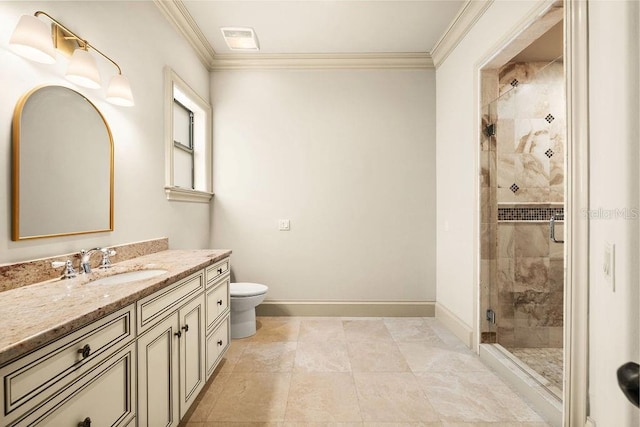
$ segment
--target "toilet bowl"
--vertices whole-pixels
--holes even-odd
[[[261,303],[265,299],[268,287],[262,284],[250,283],[230,283],[230,289],[231,311],[231,338],[244,338],[256,334],[256,324],[255,307]]]

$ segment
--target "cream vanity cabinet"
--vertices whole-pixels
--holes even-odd
[[[0,426],[107,426],[122,427],[135,425],[136,401],[136,364],[134,304],[120,310],[75,331],[0,368],[3,385],[1,393],[4,406]]]
[[[226,265],[227,269],[210,280],[225,287],[228,294],[228,258],[217,264],[194,274],[137,302],[138,342],[138,423],[139,427],[170,426],[177,426],[190,407],[210,375],[206,361],[208,334],[207,314],[210,306],[207,294],[209,271],[215,267],[221,269],[220,265]],[[228,323],[218,322],[214,326],[226,328],[225,332],[228,336]],[[229,310],[220,313],[217,318],[228,317]],[[220,355],[225,351],[229,342],[225,339]],[[221,333],[219,329],[213,328],[211,333]],[[228,305],[228,298],[224,303]],[[223,281],[225,275],[227,282]]]
[[[177,426],[207,381],[229,345],[229,258],[203,269],[94,322],[78,329],[1,367],[0,373],[3,383],[0,393],[4,411],[0,412],[0,426],[108,427],[134,427]]]

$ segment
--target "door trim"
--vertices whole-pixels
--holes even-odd
[[[564,425],[569,427],[586,425],[588,412],[588,349],[589,235],[589,224],[583,214],[588,211],[589,161],[588,55],[588,1],[570,1],[565,1],[565,57],[567,120],[567,142],[566,203],[567,207],[565,255],[566,263],[565,294],[565,350]]]

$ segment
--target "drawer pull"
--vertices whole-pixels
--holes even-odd
[[[88,417],[86,417],[83,421],[78,423],[78,427],[91,427],[91,419]]]
[[[181,329],[182,329],[186,332],[184,333],[188,332],[189,328],[189,325],[188,324],[184,325]]]
[[[220,341],[217,341],[218,346],[222,346],[223,345],[223,341],[222,340],[218,340]]]
[[[90,356],[91,349],[89,345],[90,344],[87,344],[83,346],[83,348],[77,350],[77,353],[82,355],[82,358],[85,359]]]
[[[179,338],[181,337],[182,333],[180,330],[176,332],[173,334]]]
[[[223,270],[224,269],[220,268],[217,270],[218,274],[222,274]]]
[[[223,302],[223,300],[218,300],[217,303],[218,305],[222,306]]]

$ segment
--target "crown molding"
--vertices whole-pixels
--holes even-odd
[[[179,31],[192,47],[203,64],[211,71],[215,53],[213,49],[201,31],[181,0],[153,0],[156,5],[164,15],[175,27]]]
[[[435,45],[431,51],[431,56],[436,68],[442,63],[466,35],[477,21],[495,0],[467,0],[442,36]]]
[[[423,53],[366,53],[362,54],[241,54],[215,55],[211,69],[216,70],[247,69],[434,69],[433,62],[429,54]]]
[[[182,0],[154,0],[155,4],[166,17],[189,43],[208,70],[255,69],[434,69],[434,63],[429,53],[375,53],[353,54],[264,54],[260,53],[242,54],[216,54],[204,35],[187,9]]]

